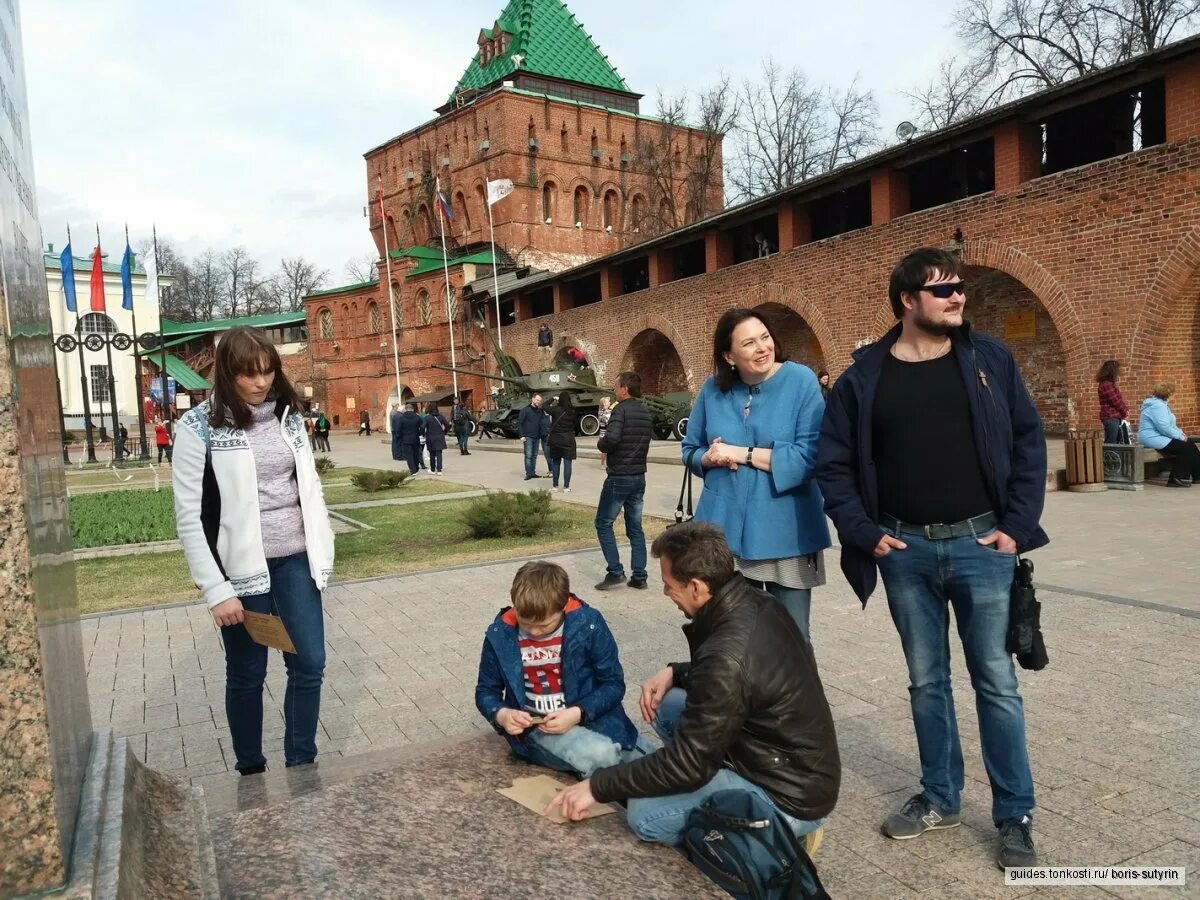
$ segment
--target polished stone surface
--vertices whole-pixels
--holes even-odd
[[[481,735],[403,755],[395,767],[321,786],[322,777],[336,778],[343,761],[334,759],[294,778],[295,797],[288,797],[288,777],[264,791],[262,775],[237,779],[242,808],[210,817],[222,896],[266,898],[319,897],[360,898],[397,897],[539,897],[550,896],[632,898],[725,897],[675,849],[639,842],[627,829],[623,812],[580,824],[556,825],[495,792],[515,779],[546,771],[515,760],[499,736]]]
[[[0,339],[0,546],[0,622],[4,644],[0,657],[0,864],[0,895],[62,886],[92,735],[67,522],[53,346],[35,195],[18,4],[9,1],[0,13],[0,41],[5,49],[0,74],[6,113],[0,117],[0,146],[5,163],[0,169],[0,266],[4,332]]]

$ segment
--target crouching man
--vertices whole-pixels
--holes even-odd
[[[641,713],[663,739],[663,747],[654,753],[596,771],[591,777],[560,793],[549,807],[560,806],[567,819],[582,820],[594,803],[628,799],[628,822],[640,839],[680,845],[688,814],[716,791],[738,789],[753,792],[776,807],[788,819],[798,837],[817,830],[834,807],[840,783],[840,762],[833,723],[811,648],[790,616],[770,595],[752,587],[734,569],[734,559],[721,531],[712,524],[694,521],[669,529],[656,539],[650,552],[660,561],[665,593],[690,621],[683,629],[689,642],[691,661],[666,666],[641,688]]]

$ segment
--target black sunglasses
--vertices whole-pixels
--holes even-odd
[[[921,290],[928,291],[936,297],[940,299],[949,299],[956,293],[965,295],[965,282],[961,280],[922,286]]]

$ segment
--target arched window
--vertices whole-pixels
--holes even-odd
[[[91,334],[111,334],[117,330],[114,320],[104,314],[94,312],[83,316],[78,325],[79,332],[84,335]]]
[[[470,214],[464,193],[460,191],[455,194],[455,205],[458,209],[461,220],[461,224],[464,229],[468,231],[472,229]]]
[[[424,326],[432,324],[433,318],[433,312],[429,292],[423,289],[418,293],[417,300],[417,308],[420,324]]]
[[[404,323],[404,305],[401,298],[402,297],[400,285],[394,280],[391,284],[392,296],[395,300],[390,309],[394,310],[395,320],[393,327],[394,333],[398,334]]]
[[[334,319],[332,310],[326,308],[322,308],[319,313],[320,338],[325,339],[334,339]]]
[[[574,219],[576,227],[584,228],[587,227],[588,193],[586,186],[581,185],[575,189],[574,196]]]
[[[568,130],[564,121],[561,126],[560,141],[561,150],[565,152],[569,150],[568,135]]]
[[[380,334],[383,330],[383,317],[379,306],[375,301],[370,301],[367,305],[369,330],[370,334]]]
[[[481,184],[475,186],[475,193],[477,205],[481,219],[481,228],[482,226],[482,221],[487,218],[488,212],[484,188]]]
[[[591,153],[593,158],[597,160],[600,156],[598,137],[596,132],[594,129],[591,136]]]
[[[442,296],[443,304],[447,312],[448,321],[452,323],[457,319],[458,313],[458,301],[457,294],[452,286],[445,286],[442,291]]]
[[[417,242],[422,245],[428,243],[432,233],[430,213],[429,208],[424,204],[422,204],[417,215],[416,228],[416,232]]]
[[[633,197],[631,205],[632,232],[639,233],[643,226],[643,222],[645,215],[645,200],[640,194]]]
[[[548,181],[543,185],[542,196],[542,211],[543,219],[546,224],[550,224],[554,221],[557,191],[556,186],[553,181]]]
[[[602,225],[606,231],[617,230],[619,223],[619,205],[618,196],[615,190],[610,189],[606,191],[603,198],[602,213]]]

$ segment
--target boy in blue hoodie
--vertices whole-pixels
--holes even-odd
[[[476,705],[483,717],[507,738],[515,754],[529,761],[586,778],[597,769],[624,761],[631,753],[650,751],[621,706],[626,687],[615,641],[601,614],[571,594],[567,572],[553,562],[533,561],[520,567],[509,591],[513,606],[502,609],[485,634],[476,689]]]

